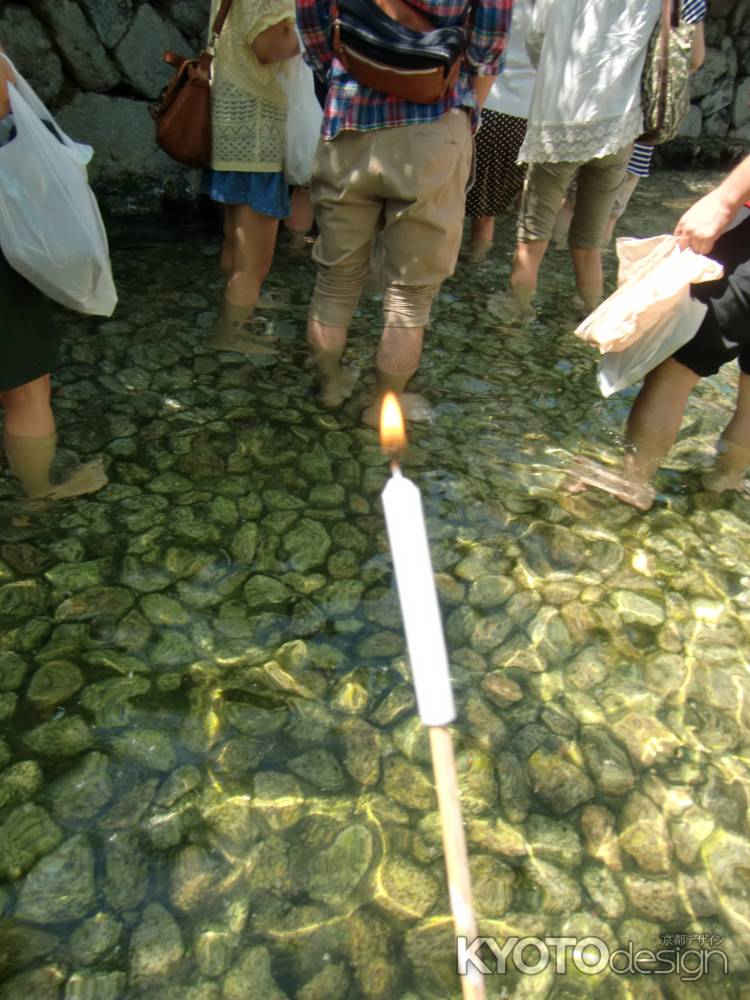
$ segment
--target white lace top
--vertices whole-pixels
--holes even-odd
[[[640,101],[641,79],[648,41],[660,15],[661,0],[536,0],[527,38],[529,52],[538,69],[529,115],[526,139],[519,154],[519,162],[582,162],[610,154],[632,142],[643,131]]]

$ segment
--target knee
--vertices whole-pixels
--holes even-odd
[[[41,405],[48,405],[50,396],[50,376],[47,374],[17,387],[3,391],[0,395],[4,409],[9,412],[18,412]]]
[[[428,324],[433,300],[440,286],[431,285],[417,286],[406,286],[395,284],[389,284],[386,289],[384,295],[384,325],[388,327],[411,328],[423,328]]]

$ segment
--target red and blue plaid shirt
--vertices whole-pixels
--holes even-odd
[[[476,122],[476,106],[472,78],[477,75],[495,76],[500,72],[511,20],[513,0],[475,0],[474,18],[467,42],[466,58],[456,85],[443,99],[433,104],[421,104],[400,100],[359,84],[334,56],[331,45],[331,0],[296,0],[297,22],[306,49],[308,60],[318,78],[327,86],[327,94],[322,132],[323,139],[331,140],[342,130],[367,130],[427,122],[436,119],[453,107],[460,106],[471,108]],[[438,27],[457,26],[463,24],[467,0],[408,0],[412,5],[425,13]]]

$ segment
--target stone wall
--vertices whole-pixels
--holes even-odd
[[[197,175],[172,162],[156,148],[147,104],[159,95],[171,72],[161,59],[164,49],[188,53],[198,50],[207,26],[210,0],[0,0],[0,38],[21,70],[59,118],[61,125],[73,136],[94,146],[96,154],[90,169],[95,186],[108,201],[123,207],[152,207],[166,197],[181,197],[195,192]],[[706,64],[692,79],[693,104],[679,140],[662,150],[665,159],[710,162],[738,155],[750,144],[750,0],[710,0]]]

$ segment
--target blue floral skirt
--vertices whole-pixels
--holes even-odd
[[[288,217],[290,213],[289,190],[281,171],[267,172],[221,171],[206,169],[203,174],[201,191],[212,200],[223,204],[236,205],[246,204],[260,214],[280,219]]]

